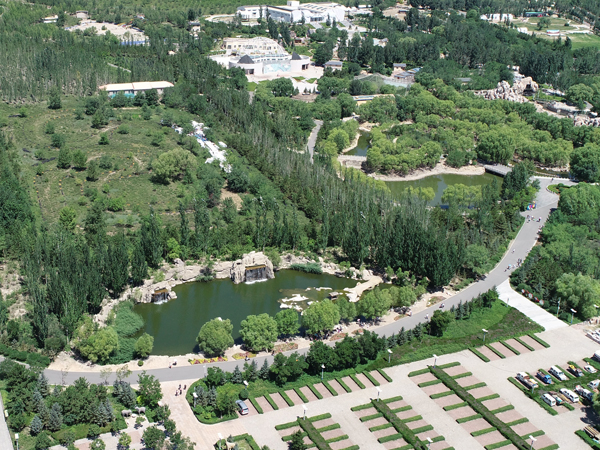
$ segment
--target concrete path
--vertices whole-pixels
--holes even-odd
[[[314,149],[315,147],[318,134],[323,124],[323,121],[315,119],[314,122],[315,122],[315,126],[311,132],[307,143],[307,147],[310,155],[311,162],[313,161]]]
[[[13,450],[13,444],[5,418],[4,413],[4,408],[1,396],[0,397],[0,449]]]
[[[566,323],[562,321],[530,300],[526,298],[512,289],[508,280],[507,280],[498,286],[498,291],[500,295],[500,299],[512,307],[518,310],[537,323],[543,326],[546,331],[554,330],[559,328],[568,327]]]

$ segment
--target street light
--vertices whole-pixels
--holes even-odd
[[[433,367],[435,370],[436,366],[436,363],[438,356],[434,354],[433,356],[434,358],[434,363]]]
[[[192,393],[194,400],[194,407],[196,407],[196,403],[198,396],[196,392],[194,392]]]
[[[531,440],[530,450],[534,449],[533,448],[533,443],[537,441],[536,440],[532,435],[529,435],[529,437]]]
[[[573,322],[574,313],[578,312],[572,308],[571,309],[572,316],[571,319],[571,326]]]
[[[484,329],[482,329],[483,333],[484,333],[483,336],[483,341],[485,344],[485,339],[486,335],[488,332],[488,330]]]
[[[382,391],[380,387],[376,387],[377,392],[378,394],[377,399],[379,402],[380,396],[380,395]]]
[[[17,433],[15,433],[15,438],[17,450],[19,449],[19,434]]]
[[[428,445],[428,449],[430,449],[431,443],[432,445],[433,441],[430,437],[427,437]]]
[[[303,418],[305,421],[306,417],[306,414],[307,408],[306,404],[304,404],[302,405],[303,409]]]
[[[243,383],[247,389],[248,386],[248,381],[246,380],[244,380]]]
[[[220,433],[218,433],[219,443],[219,450],[221,450],[221,442],[223,439],[222,434]]]
[[[557,308],[557,312],[556,314],[557,318],[559,316],[559,312],[561,299],[560,297],[558,300]]]
[[[392,362],[391,361],[392,350],[388,348],[387,351],[389,355],[388,356],[388,363]]]
[[[321,365],[322,371],[321,379],[323,382],[324,371],[325,365],[323,364]]]

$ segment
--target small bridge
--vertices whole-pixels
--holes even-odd
[[[486,172],[488,172],[504,177],[513,170],[511,169],[513,168],[503,165],[499,164],[496,164],[492,165],[484,165]]]
[[[363,163],[367,161],[367,156],[345,155],[338,156],[338,160],[342,166],[358,168],[359,169],[361,168]]]

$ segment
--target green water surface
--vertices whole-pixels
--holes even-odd
[[[234,284],[228,279],[205,282],[192,282],[179,285],[173,288],[178,298],[162,304],[138,304],[133,308],[137,313],[141,314],[145,322],[144,331],[155,337],[153,355],[181,355],[197,350],[195,339],[202,325],[217,317],[231,320],[234,327],[233,338],[240,342],[239,330],[241,321],[249,315],[267,313],[273,316],[279,311],[282,299],[291,297],[297,293],[308,299],[297,304],[304,306],[309,302],[326,298],[330,290],[314,290],[318,287],[329,287],[337,291],[356,285],[356,281],[325,274],[321,275],[310,274],[291,270],[283,270],[275,273],[275,279],[251,284]]]

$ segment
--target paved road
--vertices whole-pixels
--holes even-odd
[[[314,121],[316,125],[315,126],[311,132],[307,143],[307,147],[309,151],[310,155],[311,162],[313,161],[314,147],[315,147],[318,133],[323,124],[323,121],[314,119]]]
[[[4,413],[4,408],[1,396],[0,397],[0,448],[4,450],[13,450],[13,445],[11,437],[5,420]]]
[[[515,264],[519,258],[524,260],[531,249],[537,241],[539,227],[545,223],[551,210],[557,206],[559,197],[545,189],[552,183],[550,178],[538,178],[542,187],[536,198],[538,208],[531,212],[535,217],[536,221],[525,222],[500,263],[483,279],[477,282],[443,302],[446,309],[461,302],[468,301],[495,286],[499,286],[507,280],[511,272],[506,269],[509,264]],[[203,377],[208,366],[217,365],[227,371],[233,371],[236,365],[242,366],[244,362],[234,361],[204,365],[190,366],[186,364],[180,367],[147,370],[149,374],[155,375],[162,382],[193,380]],[[438,306],[434,306],[421,312],[376,329],[378,334],[388,336],[399,332],[402,327],[408,329],[427,321],[426,316],[431,317]],[[68,385],[80,377],[85,377],[89,382],[97,383],[102,381],[98,372],[72,372],[64,375],[64,380]],[[61,384],[63,375],[60,371],[46,370],[45,372],[51,383]],[[256,363],[260,366],[266,357],[271,364],[273,358],[271,356],[255,358]],[[130,378],[130,382],[136,382],[139,371],[133,373]],[[305,353],[309,350],[306,348],[298,350],[299,354]],[[560,180],[565,184],[570,185],[575,184],[566,180]],[[316,134],[315,130],[320,126],[318,122],[311,136]],[[108,382],[113,382],[114,376]],[[521,214],[527,216],[526,212]],[[539,216],[541,221],[537,222]]]

